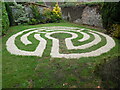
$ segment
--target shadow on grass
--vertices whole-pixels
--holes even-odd
[[[109,60],[108,62],[107,59],[106,60],[105,58],[103,63],[96,66],[95,74],[99,76],[102,80],[101,83],[104,88],[119,88],[120,82],[120,56],[116,57],[114,57],[114,58]]]

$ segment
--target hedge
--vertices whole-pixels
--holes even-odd
[[[106,30],[107,29],[111,27],[111,25],[116,24],[120,24],[120,15],[119,17],[120,13],[119,15],[120,11],[120,2],[107,2],[103,3],[103,6],[101,11],[103,22],[103,26]]]
[[[8,29],[9,27],[9,22],[8,15],[6,11],[5,5],[6,4],[2,3],[2,35],[4,35]]]
[[[12,8],[11,10],[10,5],[14,5],[13,4],[12,2],[5,2],[5,7],[8,14],[8,18],[10,23],[10,27],[11,26],[15,25],[13,18],[12,12]]]

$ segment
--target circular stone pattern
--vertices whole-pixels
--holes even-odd
[[[47,38],[52,40],[51,53],[50,52],[51,57],[58,58],[76,58],[87,57],[98,56],[109,51],[114,47],[115,47],[115,41],[109,36],[100,32],[94,31],[89,29],[74,27],[67,27],[59,26],[56,26],[52,27],[45,27],[35,28],[24,30],[13,35],[7,40],[6,45],[7,50],[12,54],[16,55],[31,56],[37,56],[42,57],[43,53],[46,48],[47,42],[41,35],[44,33],[46,35],[43,35]],[[73,50],[80,49],[84,50],[84,49],[92,47],[99,44],[102,40],[101,36],[105,38],[106,40],[104,41],[106,41],[105,45],[104,45],[100,47],[95,50],[88,52],[83,53],[79,53],[61,54],[59,51],[60,47],[59,43],[59,39],[52,37],[52,34],[56,34],[57,33],[66,33],[71,35],[71,37],[67,38],[65,38],[65,44],[68,50]],[[15,43],[16,38],[21,35],[20,39],[23,44],[26,45],[32,44],[32,43],[28,38],[31,34],[35,36],[33,37],[39,41],[39,43],[35,50],[33,51],[28,51],[22,50],[17,47]],[[85,44],[78,46],[74,46],[72,40],[78,38],[78,34],[76,34],[79,33],[82,34],[83,37],[77,41],[80,43],[89,40],[91,38],[90,33],[94,38],[94,40]],[[88,33],[84,32],[87,31]]]

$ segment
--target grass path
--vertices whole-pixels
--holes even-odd
[[[52,42],[51,40],[48,40],[47,46],[43,54],[43,57],[27,56],[21,56],[11,55],[6,49],[6,45],[5,45],[8,38],[12,35],[20,31],[30,28],[35,28],[44,26],[61,26],[80,27],[81,29],[81,26],[69,23],[53,23],[51,24],[45,24],[30,26],[32,25],[24,26],[18,26],[10,27],[10,28],[6,36],[3,37],[2,44],[2,52],[3,78],[3,88],[40,88],[44,87],[63,88],[68,87],[72,88],[76,87],[85,88],[94,88],[100,85],[101,85],[101,79],[99,78],[94,74],[95,66],[99,64],[105,60],[103,59],[113,58],[117,56],[120,56],[120,52],[118,51],[118,47],[120,44],[120,40],[114,39],[116,43],[116,45],[112,50],[107,53],[100,55],[102,56],[85,58],[75,59],[69,59],[61,58],[63,59],[52,58],[50,57],[50,53]],[[65,46],[65,43],[63,39],[70,36],[69,34],[54,34],[53,37],[59,38],[61,43],[60,50],[61,53],[82,52],[90,51],[100,47],[101,46],[105,44],[105,38],[101,36],[101,37],[103,40],[104,41],[100,43],[99,46],[91,47],[90,49],[86,49],[82,51],[76,50],[67,50]],[[27,47],[25,47],[25,45],[20,42],[20,36],[15,40],[16,44],[20,49],[25,50],[33,51],[38,44],[40,42],[34,39],[32,34],[27,38],[31,41],[33,41],[33,45],[27,45]],[[90,38],[90,39],[80,44],[83,44],[90,42],[94,38]],[[77,46],[79,43],[74,40],[73,41]],[[43,37],[47,40],[46,36],[45,38],[43,33],[42,36]],[[82,35],[79,34],[80,38],[82,38]],[[91,34],[89,35],[92,37],[93,37]]]

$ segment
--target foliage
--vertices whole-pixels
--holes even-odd
[[[35,20],[36,18],[37,23],[43,23],[45,21],[43,20],[44,18],[37,5],[31,5],[31,7],[30,7],[32,11],[33,17]]]
[[[12,9],[9,7],[14,4],[11,2],[5,2],[6,10],[8,14],[8,17],[10,22],[10,26],[14,25],[13,17],[12,13]]]
[[[52,17],[51,19],[52,15],[52,10],[48,8],[45,8],[43,12],[43,14],[45,17],[46,24],[47,23],[51,22]]]
[[[59,21],[63,18],[62,17],[61,9],[58,4],[56,4],[54,8],[53,6],[53,10],[49,9],[50,8],[45,8],[43,14],[45,17],[46,22],[48,23],[51,22],[49,23],[54,22],[61,22]]]
[[[44,2],[36,2],[37,4],[44,5]]]
[[[58,2],[53,9],[52,12],[53,13],[52,20],[55,22],[60,22],[60,21],[62,18],[61,8],[59,7]]]
[[[63,7],[61,8],[68,7],[73,7],[77,5],[77,3],[75,2],[69,2],[65,3],[59,6]]]
[[[31,5],[30,8],[32,11],[32,13],[33,17],[27,17],[27,13],[25,11],[25,7],[21,5],[23,4],[11,3],[11,2],[9,3],[7,2],[5,3],[9,18],[10,23],[11,27],[13,25],[25,24],[23,23],[33,24],[46,23],[61,22],[59,21],[63,18],[62,17],[61,9],[57,3],[54,8],[53,9],[53,10],[49,8],[45,8],[42,12],[37,5]],[[13,8],[13,12],[12,10]]]
[[[29,22],[29,18],[28,18],[25,16],[21,17],[20,17],[16,20],[14,21],[18,23],[16,24],[21,24],[28,23]]]
[[[29,22],[30,25],[36,25],[38,23],[36,19],[32,18]]]
[[[120,13],[120,2],[107,2],[103,3],[103,8],[102,6],[101,12],[103,20],[103,27],[107,29],[108,28],[110,28],[112,24],[119,24],[120,22],[119,11]]]
[[[23,6],[20,4],[15,4],[15,5],[11,7],[16,8],[16,11],[14,11],[14,15],[13,16],[15,23],[15,24],[19,25],[17,24],[21,24],[28,23],[29,22],[29,18],[27,18],[27,14],[25,13],[24,6]]]
[[[8,15],[6,11],[5,5],[6,4],[2,3],[2,35],[4,35],[8,29],[9,27],[9,22]]]
[[[12,5],[16,8],[20,9],[24,9],[25,8],[21,5],[23,4],[17,4],[16,2],[12,3],[15,5]]]
[[[103,3],[101,2],[66,2],[66,3],[59,5],[63,8],[68,7],[74,7],[82,5],[86,5],[90,6],[95,5],[101,5]]]
[[[120,38],[120,25],[116,24],[113,24],[113,29],[112,27],[113,30],[112,35],[117,38]]]

